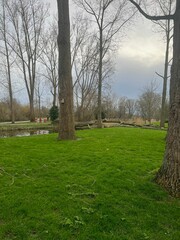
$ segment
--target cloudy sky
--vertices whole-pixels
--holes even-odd
[[[150,21],[145,19],[139,15],[134,22],[126,32],[126,36],[120,44],[120,46],[116,53],[117,54],[113,54],[114,67],[114,74],[110,81],[112,88],[112,92],[118,97],[127,96],[125,97],[136,99],[141,93],[143,88],[149,84],[153,80],[157,80],[159,87],[159,92],[163,91],[162,90],[162,79],[158,77],[155,73],[156,71],[162,74],[163,72],[165,45],[162,35],[155,33],[155,28],[158,29]],[[57,0],[45,0],[50,3],[50,9],[53,16],[57,11]],[[28,100],[26,90],[24,90],[15,95],[22,100],[25,104]],[[71,19],[77,8],[72,5],[72,0],[70,0],[70,11]]]
[[[130,98],[136,98],[141,92],[144,86],[146,86],[152,81],[156,80],[159,87],[159,91],[161,91],[162,85],[162,79],[158,77],[155,73],[156,72],[163,74],[163,70],[165,49],[165,45],[160,34],[155,33],[155,26],[149,21],[145,19],[140,18],[135,24],[127,33],[127,37],[118,51],[116,63],[115,81],[112,87],[116,93],[122,95],[126,96]]]
[[[162,39],[162,35],[155,33],[153,24],[149,21],[145,19],[140,15],[136,20],[134,24],[126,31],[126,36],[120,44],[120,46],[116,53],[117,54],[113,54],[114,66],[115,72],[110,81],[112,88],[112,92],[118,97],[125,96],[129,98],[137,98],[141,93],[143,88],[149,84],[152,80],[156,80],[159,86],[159,90],[161,93],[162,85],[162,79],[158,77],[155,73],[156,71],[162,74],[163,72],[165,45]],[[45,0],[50,3],[51,15],[56,14],[57,10],[57,0]],[[28,102],[28,98],[26,97],[25,90],[18,93],[19,97],[24,102]],[[76,10],[72,3],[72,0],[70,0],[70,6],[71,20],[73,14]]]
[[[114,57],[115,68],[115,72],[111,80],[112,90],[117,96],[126,96],[129,98],[137,98],[141,92],[144,86],[148,85],[152,80],[156,80],[159,86],[159,91],[161,91],[162,85],[162,79],[158,77],[155,73],[156,71],[162,74],[163,72],[165,45],[162,35],[157,33],[157,27],[150,21],[145,19],[140,15],[136,20],[134,24],[127,30],[126,35],[127,35],[120,44],[120,46]],[[51,7],[51,11],[56,13],[56,0],[50,0]],[[75,10],[71,0],[70,0],[70,4],[71,18]]]

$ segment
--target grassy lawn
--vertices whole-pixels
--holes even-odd
[[[156,121],[158,122],[154,122],[153,121],[152,126],[159,127],[160,127],[160,121]],[[168,127],[168,123],[165,123],[165,129],[169,128]]]
[[[179,219],[180,207],[179,200],[171,197],[152,181],[154,174],[161,164],[163,156],[166,131],[150,130],[135,128],[113,128],[111,129],[96,129],[77,132],[78,140],[69,142],[58,142],[55,134],[17,138],[0,139],[1,152],[0,169],[0,240],[10,240],[14,239],[21,240],[95,240],[141,240],[145,239],[160,240],[180,240],[180,223]]]

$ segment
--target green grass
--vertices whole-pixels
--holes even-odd
[[[23,240],[97,240],[141,240],[145,239],[160,240],[180,240],[180,228],[179,213],[180,207],[179,200],[171,197],[162,189],[152,181],[154,174],[160,166],[163,159],[165,131],[127,128],[114,128],[112,129],[96,129],[77,132],[78,140],[61,142],[56,140],[57,134],[17,138],[0,139],[1,152],[0,169],[0,240],[10,240],[14,239]]]
[[[152,126],[159,127],[160,127],[160,121],[156,121],[158,122],[152,122]],[[165,129],[169,128],[168,127],[168,123],[165,123]]]

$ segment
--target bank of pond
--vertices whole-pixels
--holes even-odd
[[[0,131],[0,138],[16,137],[22,137],[36,135],[43,135],[53,133],[56,131],[54,130],[49,130],[43,129],[37,130],[37,129],[35,130],[16,130],[4,131]]]

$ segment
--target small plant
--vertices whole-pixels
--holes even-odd
[[[82,211],[85,213],[90,214],[94,213],[94,210],[92,208],[82,207]]]
[[[81,217],[77,216],[74,216],[74,219],[72,220],[68,218],[66,218],[61,222],[63,226],[67,226],[68,227],[77,229],[78,228],[83,225],[85,225],[85,224]]]
[[[52,106],[49,112],[50,120],[53,121],[57,119],[58,117],[59,111],[57,106]]]

